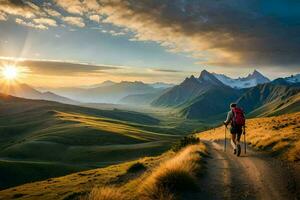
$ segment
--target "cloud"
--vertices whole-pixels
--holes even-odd
[[[89,16],[90,21],[91,20],[99,23],[100,21],[100,16],[98,15],[93,15]]]
[[[171,1],[167,0],[153,1],[143,0],[139,1],[121,0],[116,0],[108,1],[102,0],[100,13],[105,16],[102,22],[129,29],[135,33],[134,40],[143,41],[154,41],[165,47],[172,52],[181,52],[188,53],[198,59],[199,64],[217,66],[255,66],[259,65],[266,66],[299,67],[300,61],[299,52],[300,54],[300,44],[299,32],[300,14],[296,11],[300,9],[300,4],[295,1],[287,1],[279,0],[277,4],[271,5],[258,0],[251,1],[245,0],[225,0],[221,1],[201,0],[175,0]],[[285,10],[293,10],[288,12]]]
[[[11,15],[21,16],[27,18],[32,18],[36,16],[41,14],[41,13],[38,6],[37,6],[33,3],[27,1],[17,0],[1,0],[0,9],[0,11],[5,13]]]
[[[7,15],[4,13],[0,12],[0,21],[6,21],[7,19]]]
[[[181,82],[184,77],[188,76],[192,72],[172,73],[174,72],[168,73],[158,71],[154,71],[150,68],[145,68],[124,66],[97,65],[80,63],[68,61],[67,62],[51,60],[19,60],[14,58],[0,57],[0,67],[8,64],[15,65],[22,70],[22,81],[34,85],[38,85],[48,87],[72,86],[71,87],[98,83],[106,80],[121,81],[134,81],[157,82],[164,80],[164,82]]]
[[[101,28],[93,27],[92,29],[98,30],[97,29],[101,31],[102,33],[109,34],[113,36],[119,36],[126,35],[126,33],[122,31],[108,30],[104,30]]]
[[[17,20],[15,20],[17,24],[18,24],[29,27],[43,30],[48,29],[48,27],[42,24],[35,24],[29,21],[24,21],[23,19],[17,18],[15,19]]]
[[[77,14],[82,15],[84,13],[85,9],[85,8],[86,7],[82,6],[82,2],[81,2],[77,0],[55,0],[55,2],[57,5],[61,7],[68,12],[73,14]]]
[[[268,2],[257,0],[224,0],[220,1],[204,0],[140,0],[136,1],[130,0],[55,0],[51,3],[33,3],[23,0],[1,0],[0,9],[0,20],[6,20],[8,15],[14,15],[21,19],[17,23],[28,26],[43,29],[50,25],[37,24],[34,19],[64,16],[62,19],[65,23],[82,28],[86,26],[85,20],[89,19],[98,22],[111,24],[125,31],[105,31],[113,36],[126,34],[130,30],[131,41],[152,41],[156,42],[171,52],[187,54],[197,59],[200,65],[219,67],[224,66],[228,67],[245,66],[266,66],[287,67],[295,69],[300,66],[300,35],[300,2],[291,0],[279,0]]]
[[[50,18],[37,18],[32,20],[34,21],[34,22],[38,24],[41,24],[47,26],[52,26],[56,27],[57,25],[56,21]]]
[[[62,8],[68,12],[73,14],[82,15],[85,13],[90,14],[92,14],[99,11],[100,9],[100,5],[97,0],[82,0],[84,1],[78,0],[55,0],[55,3]],[[101,0],[99,2],[103,3],[101,1]]]
[[[151,69],[152,71],[157,72],[173,73],[179,73],[184,72],[179,70],[164,69]]]
[[[85,25],[84,20],[80,17],[73,17],[69,16],[67,17],[63,17],[62,20],[67,23],[71,25],[80,27],[82,27],[80,28],[85,27]]]
[[[86,75],[90,74],[91,75],[98,75],[110,70],[114,70],[121,69],[118,67],[99,65],[87,64],[72,62],[55,61],[47,60],[23,60],[15,61],[10,59],[6,59],[2,58],[1,60],[0,58],[0,65],[13,64],[17,66],[19,66],[26,67],[31,74],[35,75],[66,76],[74,76],[78,75],[79,76],[83,74]]]
[[[49,8],[44,8],[44,11],[49,15],[55,17],[61,17],[61,14],[57,11],[53,9]]]

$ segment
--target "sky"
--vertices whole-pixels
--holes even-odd
[[[244,76],[256,69],[272,79],[277,77],[300,73],[300,1],[294,0],[271,0],[267,1],[255,0],[105,0],[62,0],[42,1],[0,0],[0,65],[7,65],[8,61],[23,69],[22,81],[38,86],[59,86],[86,85],[98,83],[107,80],[120,81],[124,80],[129,81],[159,82],[178,83],[186,77],[192,74],[197,75],[204,69],[213,72],[222,73],[233,77]]]

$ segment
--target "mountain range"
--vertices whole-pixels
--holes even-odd
[[[127,81],[123,81],[118,83],[111,81],[106,81],[100,84],[96,84],[86,87],[61,87],[63,88],[48,89],[51,91],[62,96],[77,100],[84,103],[110,103],[114,104],[121,103],[121,104],[126,103],[134,103],[132,102],[127,100],[133,98],[129,96],[146,94],[151,96],[151,94],[155,94],[168,88],[173,86],[173,84],[161,83],[153,83],[149,84],[138,81],[131,82]],[[122,101],[125,97],[124,102]]]
[[[256,86],[256,85],[270,82],[270,79],[269,79],[256,70],[255,69],[253,73],[248,75],[247,77],[234,79],[222,74],[211,73],[224,84],[230,86],[230,87],[239,89],[242,88],[248,88]]]
[[[157,83],[149,84],[138,81],[133,82],[123,81],[118,83],[111,81],[106,81],[102,83],[84,87],[74,87],[50,89],[50,91],[41,92],[28,85],[20,83],[10,87],[7,93],[14,96],[30,99],[39,99],[59,102],[67,104],[97,103],[124,104],[138,106],[167,107],[176,110],[179,115],[188,119],[193,119],[211,121],[217,121],[223,118],[228,109],[228,105],[232,102],[237,102],[246,112],[250,116],[263,116],[299,110],[299,100],[300,74],[284,78],[279,78],[271,81],[266,77],[256,70],[244,78],[231,78],[225,75],[213,73],[203,70],[198,77],[193,76],[188,77],[181,83],[177,85],[162,83]],[[1,92],[5,94],[5,87],[2,86]]]
[[[276,79],[272,81],[265,77],[256,70],[245,78],[232,79],[224,75],[220,75],[203,70],[198,78],[192,76],[186,79],[180,84],[168,90],[152,102],[151,105],[157,107],[166,107],[176,109],[180,115],[188,119],[194,119],[208,121],[219,121],[224,118],[231,102],[235,102],[244,109],[248,116],[252,117],[261,116],[266,116],[294,112],[300,110],[300,86],[298,80],[299,75],[283,78]],[[254,85],[251,87],[247,87],[252,84]]]

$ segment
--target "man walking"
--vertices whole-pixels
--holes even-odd
[[[241,150],[240,142],[240,138],[242,133],[245,134],[245,117],[244,113],[242,109],[237,107],[236,103],[231,103],[230,105],[230,109],[232,109],[228,112],[226,121],[224,121],[224,126],[225,124],[226,128],[229,123],[231,124],[230,130],[231,134],[231,144],[234,150],[234,154],[235,154],[238,156],[240,156]]]

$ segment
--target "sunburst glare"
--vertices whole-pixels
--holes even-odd
[[[17,67],[12,65],[9,65],[2,68],[2,75],[4,79],[9,80],[16,80],[18,78],[19,72]]]

